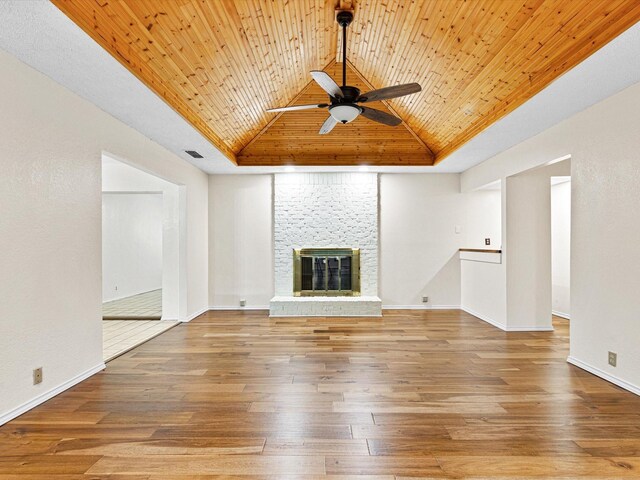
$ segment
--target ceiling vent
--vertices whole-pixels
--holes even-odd
[[[188,151],[184,151],[192,157],[198,159],[204,158],[202,155],[195,151],[191,151],[187,150]]]

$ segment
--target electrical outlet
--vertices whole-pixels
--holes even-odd
[[[616,367],[617,365],[617,353],[609,351],[608,354],[608,362],[610,366]]]
[[[246,300],[244,299],[240,299],[240,306],[242,307],[246,306]]]
[[[33,370],[33,384],[36,385],[42,383],[43,379],[43,371],[42,367],[40,367]]]
[[[422,302],[424,303],[428,303],[429,301],[429,297],[427,296],[423,296],[422,298]]]
[[[490,238],[485,238],[485,245],[490,245],[491,243],[491,242]]]

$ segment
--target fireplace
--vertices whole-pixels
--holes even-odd
[[[305,248],[293,250],[293,288],[294,296],[360,296],[360,250],[356,248]]]

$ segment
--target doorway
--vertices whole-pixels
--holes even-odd
[[[571,176],[566,176],[551,177],[551,233],[552,283],[552,311],[553,315],[569,320],[570,316],[570,248],[571,226]]]
[[[180,319],[183,294],[181,290],[181,230],[184,225],[181,215],[183,207],[180,187],[105,153],[102,160],[102,212],[103,356],[105,361],[111,360],[176,325]]]

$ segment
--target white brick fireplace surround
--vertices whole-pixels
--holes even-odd
[[[307,173],[303,174],[274,174],[274,251],[275,297],[271,300],[270,311],[271,316],[362,316],[381,315],[381,302],[378,296],[378,214],[379,210],[378,175],[373,173]],[[361,280],[361,297],[293,297],[293,248],[336,247],[360,248]]]

